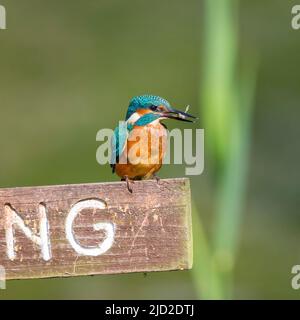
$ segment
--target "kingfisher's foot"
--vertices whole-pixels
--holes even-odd
[[[127,175],[126,177],[122,178],[121,181],[126,181],[127,188],[130,193],[134,192],[133,191],[130,185],[132,181],[133,184],[134,182],[129,179]]]
[[[157,181],[158,185],[160,181],[160,177],[155,174],[153,174],[153,178]]]

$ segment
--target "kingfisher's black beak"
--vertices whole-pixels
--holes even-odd
[[[164,111],[162,115],[167,118],[172,119],[178,120],[180,121],[191,122],[195,122],[197,118],[189,113],[178,110],[171,108],[167,111],[165,113]]]

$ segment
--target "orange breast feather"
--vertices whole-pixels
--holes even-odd
[[[116,173],[121,177],[127,176],[131,179],[148,179],[161,168],[162,162],[165,155],[167,138],[167,132],[164,126],[157,122],[157,123],[144,126],[135,126],[133,130],[131,131],[127,141],[125,149],[118,164],[116,164]]]

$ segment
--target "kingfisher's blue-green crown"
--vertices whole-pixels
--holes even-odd
[[[142,96],[137,96],[132,99],[129,104],[126,116],[126,120],[128,120],[132,114],[136,112],[139,109],[147,109],[151,107],[152,106],[158,106],[162,105],[168,108],[168,109],[172,107],[171,106],[169,102],[161,97],[153,95],[140,95]]]

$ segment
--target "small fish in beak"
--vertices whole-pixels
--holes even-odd
[[[173,119],[181,121],[190,122],[196,122],[194,121],[198,119],[196,117],[186,112],[189,110],[189,106],[187,106],[185,111],[184,112],[176,109],[170,108],[169,109],[169,110],[162,113],[162,116],[171,119]],[[193,119],[195,120],[192,120]]]

